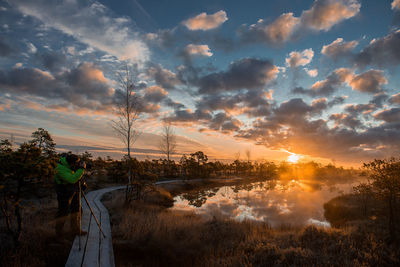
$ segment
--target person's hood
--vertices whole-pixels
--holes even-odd
[[[66,159],[66,157],[61,157],[60,160],[60,164],[70,169],[70,167]]]

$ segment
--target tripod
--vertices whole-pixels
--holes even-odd
[[[81,178],[78,182],[79,188],[79,216],[79,250],[81,250],[81,243],[82,225],[82,210],[81,201],[81,197],[82,195],[91,213],[94,218],[99,229],[103,235],[104,238],[106,238],[106,236],[104,233],[98,220],[94,213],[90,204],[86,197],[86,196],[81,187]]]

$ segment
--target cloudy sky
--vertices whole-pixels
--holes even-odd
[[[143,133],[135,145],[137,157],[152,157],[156,155],[162,117],[171,121],[178,136],[178,153],[189,153],[201,149],[214,159],[230,159],[250,148],[253,159],[284,160],[292,153],[299,154],[302,158],[358,166],[362,162],[378,157],[397,156],[400,146],[400,0],[279,0],[274,1],[254,0],[249,1],[215,0],[194,1],[182,0],[135,0],[123,1],[101,0],[34,0],[0,0],[0,138],[9,138],[12,133],[17,142],[25,141],[36,128],[43,127],[53,134],[60,149],[82,152],[88,150],[100,155],[121,156],[123,146],[110,127],[118,86],[117,73],[126,64],[138,66],[138,93],[142,104],[142,114],[137,126]]]

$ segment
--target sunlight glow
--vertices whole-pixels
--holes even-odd
[[[287,159],[289,163],[290,162],[293,163],[297,163],[300,158],[300,156],[296,154],[293,154],[289,155]]]

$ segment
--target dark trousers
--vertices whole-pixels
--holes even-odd
[[[70,217],[71,230],[75,232],[79,231],[79,218],[78,214],[79,210],[79,189],[78,184],[70,184],[64,185],[60,184],[56,184],[55,188],[57,195],[58,206],[58,210],[56,216],[56,234],[62,234],[64,225],[68,217]]]

